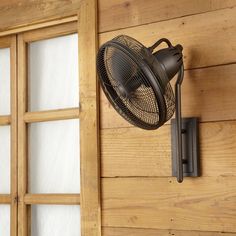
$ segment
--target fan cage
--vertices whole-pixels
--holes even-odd
[[[117,112],[132,124],[144,129],[156,129],[166,122],[173,116],[175,109],[175,98],[170,83],[166,84],[165,88],[161,87],[160,78],[157,73],[154,74],[155,80],[162,92],[157,93],[142,67],[132,58],[137,58],[138,62],[143,62],[147,57],[156,60],[149,50],[136,40],[128,36],[120,35],[102,46],[98,53],[97,64],[102,87],[107,97]],[[137,82],[141,81],[140,85],[136,88],[134,93],[128,98],[123,96],[122,95],[119,88],[120,84],[117,80],[117,73],[115,73],[118,68],[125,75],[123,79],[126,85],[136,86]],[[128,54],[126,49],[132,52],[133,57]],[[115,45],[117,44],[121,45],[124,50],[123,50]],[[163,103],[159,102],[163,99]],[[165,117],[161,117],[164,113]],[[147,66],[146,61],[144,66]]]

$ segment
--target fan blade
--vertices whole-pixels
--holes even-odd
[[[114,79],[116,80],[119,85],[118,86],[119,91],[122,97],[128,98],[142,83],[142,81],[137,74],[137,66],[130,60],[128,58],[122,51],[118,50],[114,50],[111,58],[109,63],[110,65],[111,71],[110,71],[113,78]]]

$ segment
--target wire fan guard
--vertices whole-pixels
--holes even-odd
[[[104,44],[100,49],[98,53],[97,62],[98,71],[102,87],[107,97],[117,112],[129,122],[143,129],[156,129],[162,125],[171,118],[175,110],[175,99],[173,91],[166,74],[160,69],[156,69],[153,64],[158,62],[150,51],[138,41],[128,36],[121,35]]]

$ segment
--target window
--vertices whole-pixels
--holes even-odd
[[[96,67],[95,63],[96,47],[96,21],[90,21],[95,15],[95,1],[88,1],[90,4],[81,4],[79,24],[75,21],[23,32],[13,36],[0,37],[0,69],[0,89],[0,181],[0,236],[47,236],[51,235],[64,236],[80,235],[85,236],[101,236],[101,226],[99,184],[99,163],[97,103]]]
[[[68,27],[55,26],[50,29],[50,35],[43,36],[45,29],[27,32],[19,35],[18,47],[22,50],[19,53],[19,62],[23,73],[19,75],[19,90],[18,97],[19,123],[18,127],[19,135],[18,143],[19,151],[19,163],[21,167],[19,170],[19,192],[22,216],[22,225],[27,223],[27,228],[31,229],[31,235],[46,236],[58,232],[57,235],[62,235],[68,232],[68,236],[73,232],[80,232],[78,218],[80,221],[80,208],[78,204],[80,203],[80,177],[79,128],[79,105],[78,96],[79,92],[78,65],[78,43],[77,24],[67,24]],[[57,230],[63,226],[63,222],[70,227],[71,231],[66,232]]]

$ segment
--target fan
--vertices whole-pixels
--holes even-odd
[[[178,182],[183,182],[183,165],[186,161],[183,160],[182,134],[181,103],[181,84],[183,80],[184,70],[183,62],[182,45],[173,46],[169,40],[165,38],[160,39],[152,46],[148,48],[136,40],[126,35],[120,35],[102,45],[97,56],[97,68],[102,88],[106,96],[116,111],[130,123],[143,129],[152,130],[159,128],[172,117],[176,110],[175,135],[176,139],[175,152],[177,156],[176,161],[177,166],[175,172]],[[178,76],[175,87],[175,96],[169,81],[178,73]],[[160,49],[154,52],[155,49],[163,42],[167,44],[166,48]]]

